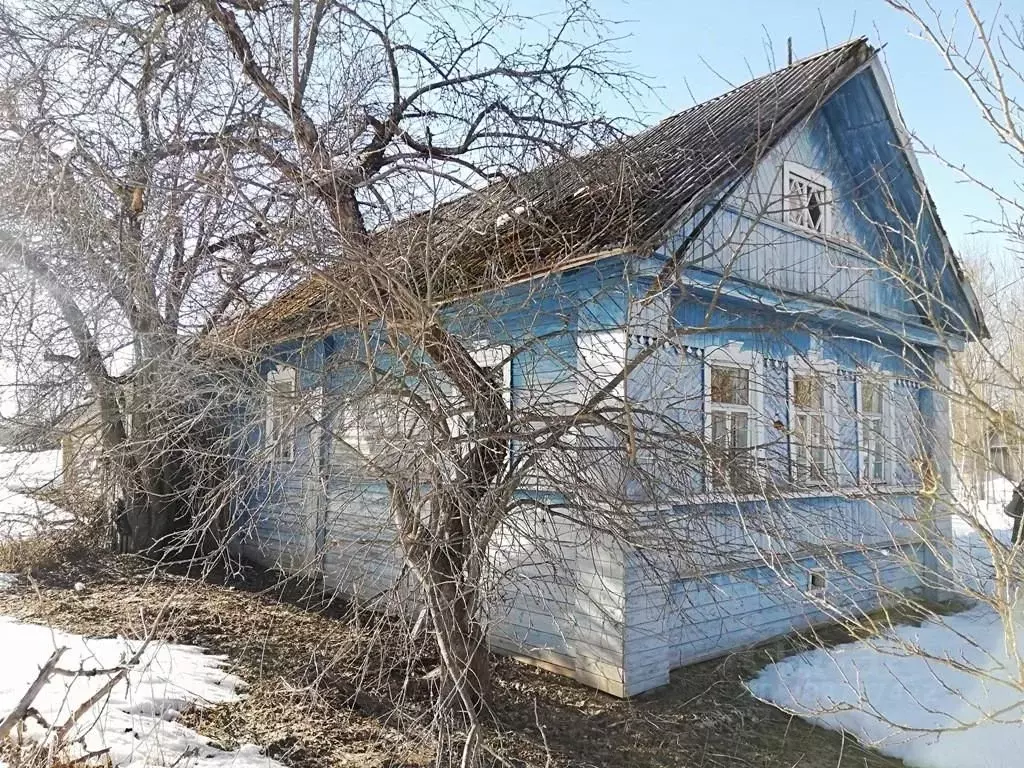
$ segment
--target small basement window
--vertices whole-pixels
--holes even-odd
[[[786,222],[801,228],[821,234],[830,233],[831,213],[831,185],[826,177],[808,168],[787,162],[784,166],[784,213]]]

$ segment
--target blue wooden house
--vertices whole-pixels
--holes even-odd
[[[520,427],[546,416],[570,416],[593,391],[608,383],[631,427],[623,433],[592,425],[556,445],[516,492],[539,503],[494,536],[490,638],[493,648],[546,666],[623,697],[666,683],[671,669],[877,605],[900,594],[942,586],[939,546],[951,523],[937,503],[949,478],[948,355],[986,331],[978,306],[935,212],[876,51],[862,38],[792,64],[671,117],[593,158],[593,165],[632,174],[630,184],[615,188],[551,168],[450,204],[435,215],[465,225],[448,239],[475,257],[451,260],[448,295],[438,297],[438,310],[496,372]],[[256,404],[248,449],[259,467],[240,500],[240,546],[253,559],[321,579],[328,587],[364,601],[415,600],[390,521],[386,483],[351,456],[370,453],[395,421],[354,418],[345,403],[354,385],[344,361],[372,336],[333,324],[331,286],[314,277],[237,324],[234,342],[262,348],[257,367],[267,395]],[[567,469],[558,452],[579,456],[582,445],[602,447]],[[588,506],[586,518],[547,511]]]

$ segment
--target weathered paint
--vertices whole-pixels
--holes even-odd
[[[878,229],[915,214],[922,197],[898,151],[877,90],[860,75],[766,156],[755,172],[696,239],[671,290],[651,301],[657,275],[693,222],[648,255],[608,258],[586,267],[526,282],[444,308],[445,321],[455,334],[512,348],[512,408],[546,418],[570,415],[596,388],[653,347],[655,351],[617,389],[643,428],[666,424],[681,435],[703,435],[708,351],[731,345],[754,356],[759,365],[757,429],[765,484],[776,491],[769,501],[712,498],[705,493],[702,455],[680,467],[678,446],[651,441],[624,459],[611,453],[592,467],[594,489],[627,492],[637,517],[650,516],[632,548],[535,511],[505,523],[492,545],[497,577],[489,629],[495,649],[532,659],[620,696],[664,683],[669,669],[828,618],[827,607],[807,598],[805,581],[809,569],[824,569],[840,609],[869,608],[896,591],[918,588],[915,498],[904,488],[869,489],[862,486],[860,440],[855,419],[858,377],[874,369],[900,381],[890,389],[894,441],[911,455],[934,455],[946,408],[940,395],[924,389],[943,325],[958,329],[956,320],[921,306],[883,266],[919,263],[922,282],[939,285],[957,312],[965,300],[942,254],[935,223],[927,216],[914,225],[922,247],[911,252]],[[295,461],[289,466],[269,466],[244,501],[248,552],[268,563],[317,575],[328,586],[367,602],[387,594],[415,602],[415,585],[400,556],[383,486],[359,475],[312,417],[300,426]],[[794,496],[789,484],[790,378],[796,361],[813,358],[834,368],[832,449],[838,489]],[[826,239],[787,225],[778,206],[786,160],[827,174],[834,187],[834,232]],[[299,368],[303,391],[324,393],[321,409],[329,414],[333,396],[354,384],[330,365],[350,341],[338,333],[329,339],[279,349],[274,356]],[[523,493],[558,501],[558,455],[524,483]],[[597,428],[567,434],[569,447],[615,447],[618,436]],[[909,460],[893,469],[893,486],[912,486],[918,479]],[[867,177],[880,164],[886,191]],[[826,548],[839,553],[826,563],[816,553]],[[691,542],[691,551],[679,552],[679,541]]]
[[[843,616],[857,617],[920,587],[919,577],[909,565],[918,558],[913,551],[878,547],[819,557],[806,557],[683,578],[668,577],[643,559],[634,556],[627,565],[627,609],[625,646],[626,692],[630,696],[667,683],[672,669],[714,657]],[[817,595],[810,590],[810,572],[821,573],[827,586]]]

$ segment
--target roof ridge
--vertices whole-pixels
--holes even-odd
[[[854,47],[862,44],[870,46],[868,42],[869,38],[865,35],[861,35],[856,37],[822,50],[816,52],[808,56],[804,57],[795,58],[792,63],[773,71],[776,72],[835,52],[848,47]]]
[[[872,50],[867,36],[863,35],[799,59],[795,59],[791,64],[771,70],[765,73],[751,78],[731,87],[727,90],[709,98],[697,102],[662,118],[650,126],[627,138],[639,137],[665,123],[685,115],[693,110],[701,108],[732,95],[737,91],[751,86],[763,80],[773,77],[796,67],[805,66],[814,61],[845,49],[865,46]]]

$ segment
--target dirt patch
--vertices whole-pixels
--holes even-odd
[[[406,673],[418,678],[436,662],[411,647],[384,643],[386,620],[354,617],[344,604],[328,602],[300,581],[281,585],[265,575],[238,587],[190,577],[129,556],[112,556],[21,579],[17,588],[0,594],[0,613],[84,634],[142,636],[161,615],[158,636],[172,642],[199,645],[229,657],[229,670],[249,682],[248,695],[237,703],[185,713],[186,723],[228,748],[244,741],[263,745],[269,755],[296,768],[328,766],[431,766],[434,748],[424,737],[431,713],[427,687],[409,687]],[[798,637],[674,672],[669,686],[624,702],[564,678],[502,658],[495,659],[495,714],[499,726],[487,739],[513,765],[744,768],[893,768],[904,764],[865,749],[839,734],[816,728],[753,699],[741,684],[769,662],[807,647]],[[825,641],[839,641],[847,637],[835,631]]]

